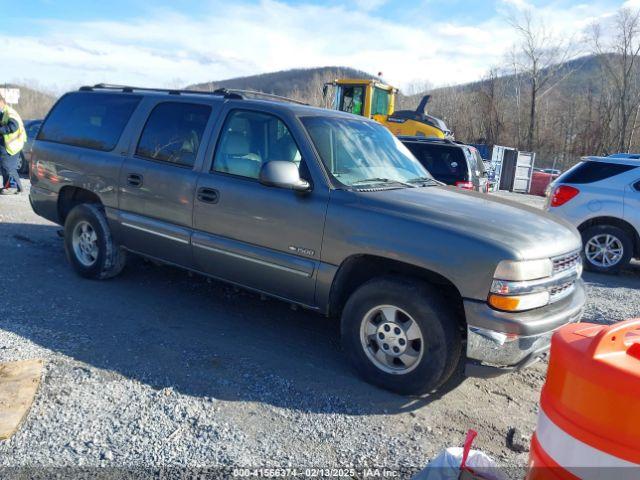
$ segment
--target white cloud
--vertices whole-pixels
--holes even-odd
[[[9,36],[0,32],[0,61],[2,65],[12,65],[12,79],[35,78],[42,84],[69,87],[100,82],[132,84],[143,86],[173,86],[291,68],[330,65],[346,65],[374,73],[382,71],[387,81],[402,87],[417,79],[426,79],[435,84],[467,82],[479,79],[491,66],[502,63],[506,51],[515,40],[513,31],[500,15],[480,24],[462,24],[455,17],[449,22],[437,23],[428,18],[416,19],[415,24],[401,24],[375,16],[363,10],[355,11],[344,6],[290,5],[274,0],[262,0],[256,4],[243,3],[225,4],[225,8],[211,8],[210,13],[194,18],[169,10],[153,10],[144,18],[119,21],[45,22],[42,35]],[[593,4],[583,4],[564,10],[538,9],[557,31],[569,34],[578,31],[591,21],[593,12],[604,12]],[[369,0],[369,6],[381,0]]]
[[[516,8],[518,10],[524,10],[533,8],[533,5],[525,0],[502,0],[502,2],[506,5],[510,7]]]

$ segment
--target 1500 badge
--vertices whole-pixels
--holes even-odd
[[[311,249],[301,247],[293,246],[295,245],[291,245],[287,248],[291,251],[297,253],[301,255],[309,256],[311,257],[315,255],[315,251]]]

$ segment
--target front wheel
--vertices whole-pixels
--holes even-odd
[[[356,369],[365,380],[381,387],[401,394],[418,395],[432,391],[449,379],[458,364],[461,354],[461,340],[457,320],[451,309],[443,303],[437,291],[428,284],[400,278],[388,277],[369,281],[352,294],[345,306],[342,317],[342,336],[344,349]]]
[[[86,278],[99,279],[104,279],[112,277],[120,273],[124,267],[126,259],[124,250],[114,243],[103,208],[95,204],[82,204],[73,208],[67,216],[64,227],[64,244],[67,257],[74,270],[80,275]]]
[[[592,271],[603,273],[615,273],[629,264],[632,256],[633,248],[633,242],[629,234],[623,230],[615,226],[607,225],[595,225],[582,232],[583,248],[583,255],[585,268]]]

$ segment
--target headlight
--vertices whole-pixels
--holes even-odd
[[[492,294],[489,296],[488,301],[489,305],[499,310],[508,311],[521,311],[528,310],[544,306],[548,304],[550,300],[550,293],[546,291],[536,293],[523,295],[515,295],[507,296]]]
[[[494,277],[497,280],[518,281],[522,281],[539,279],[551,276],[553,272],[553,262],[549,259],[542,259],[538,260],[517,261],[509,260],[501,261],[497,266]]]
[[[489,305],[495,309],[514,312],[528,310],[544,306],[549,303],[551,297],[546,284],[553,274],[553,262],[549,259],[521,261],[506,260],[499,263],[496,270],[488,299]]]

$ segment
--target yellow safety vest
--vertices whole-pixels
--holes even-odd
[[[3,135],[4,145],[9,155],[15,155],[21,151],[27,139],[27,137],[22,120],[16,111],[7,104],[2,111],[2,117],[0,122],[2,125],[6,125],[10,119],[14,119],[18,123],[19,127],[15,132]]]

